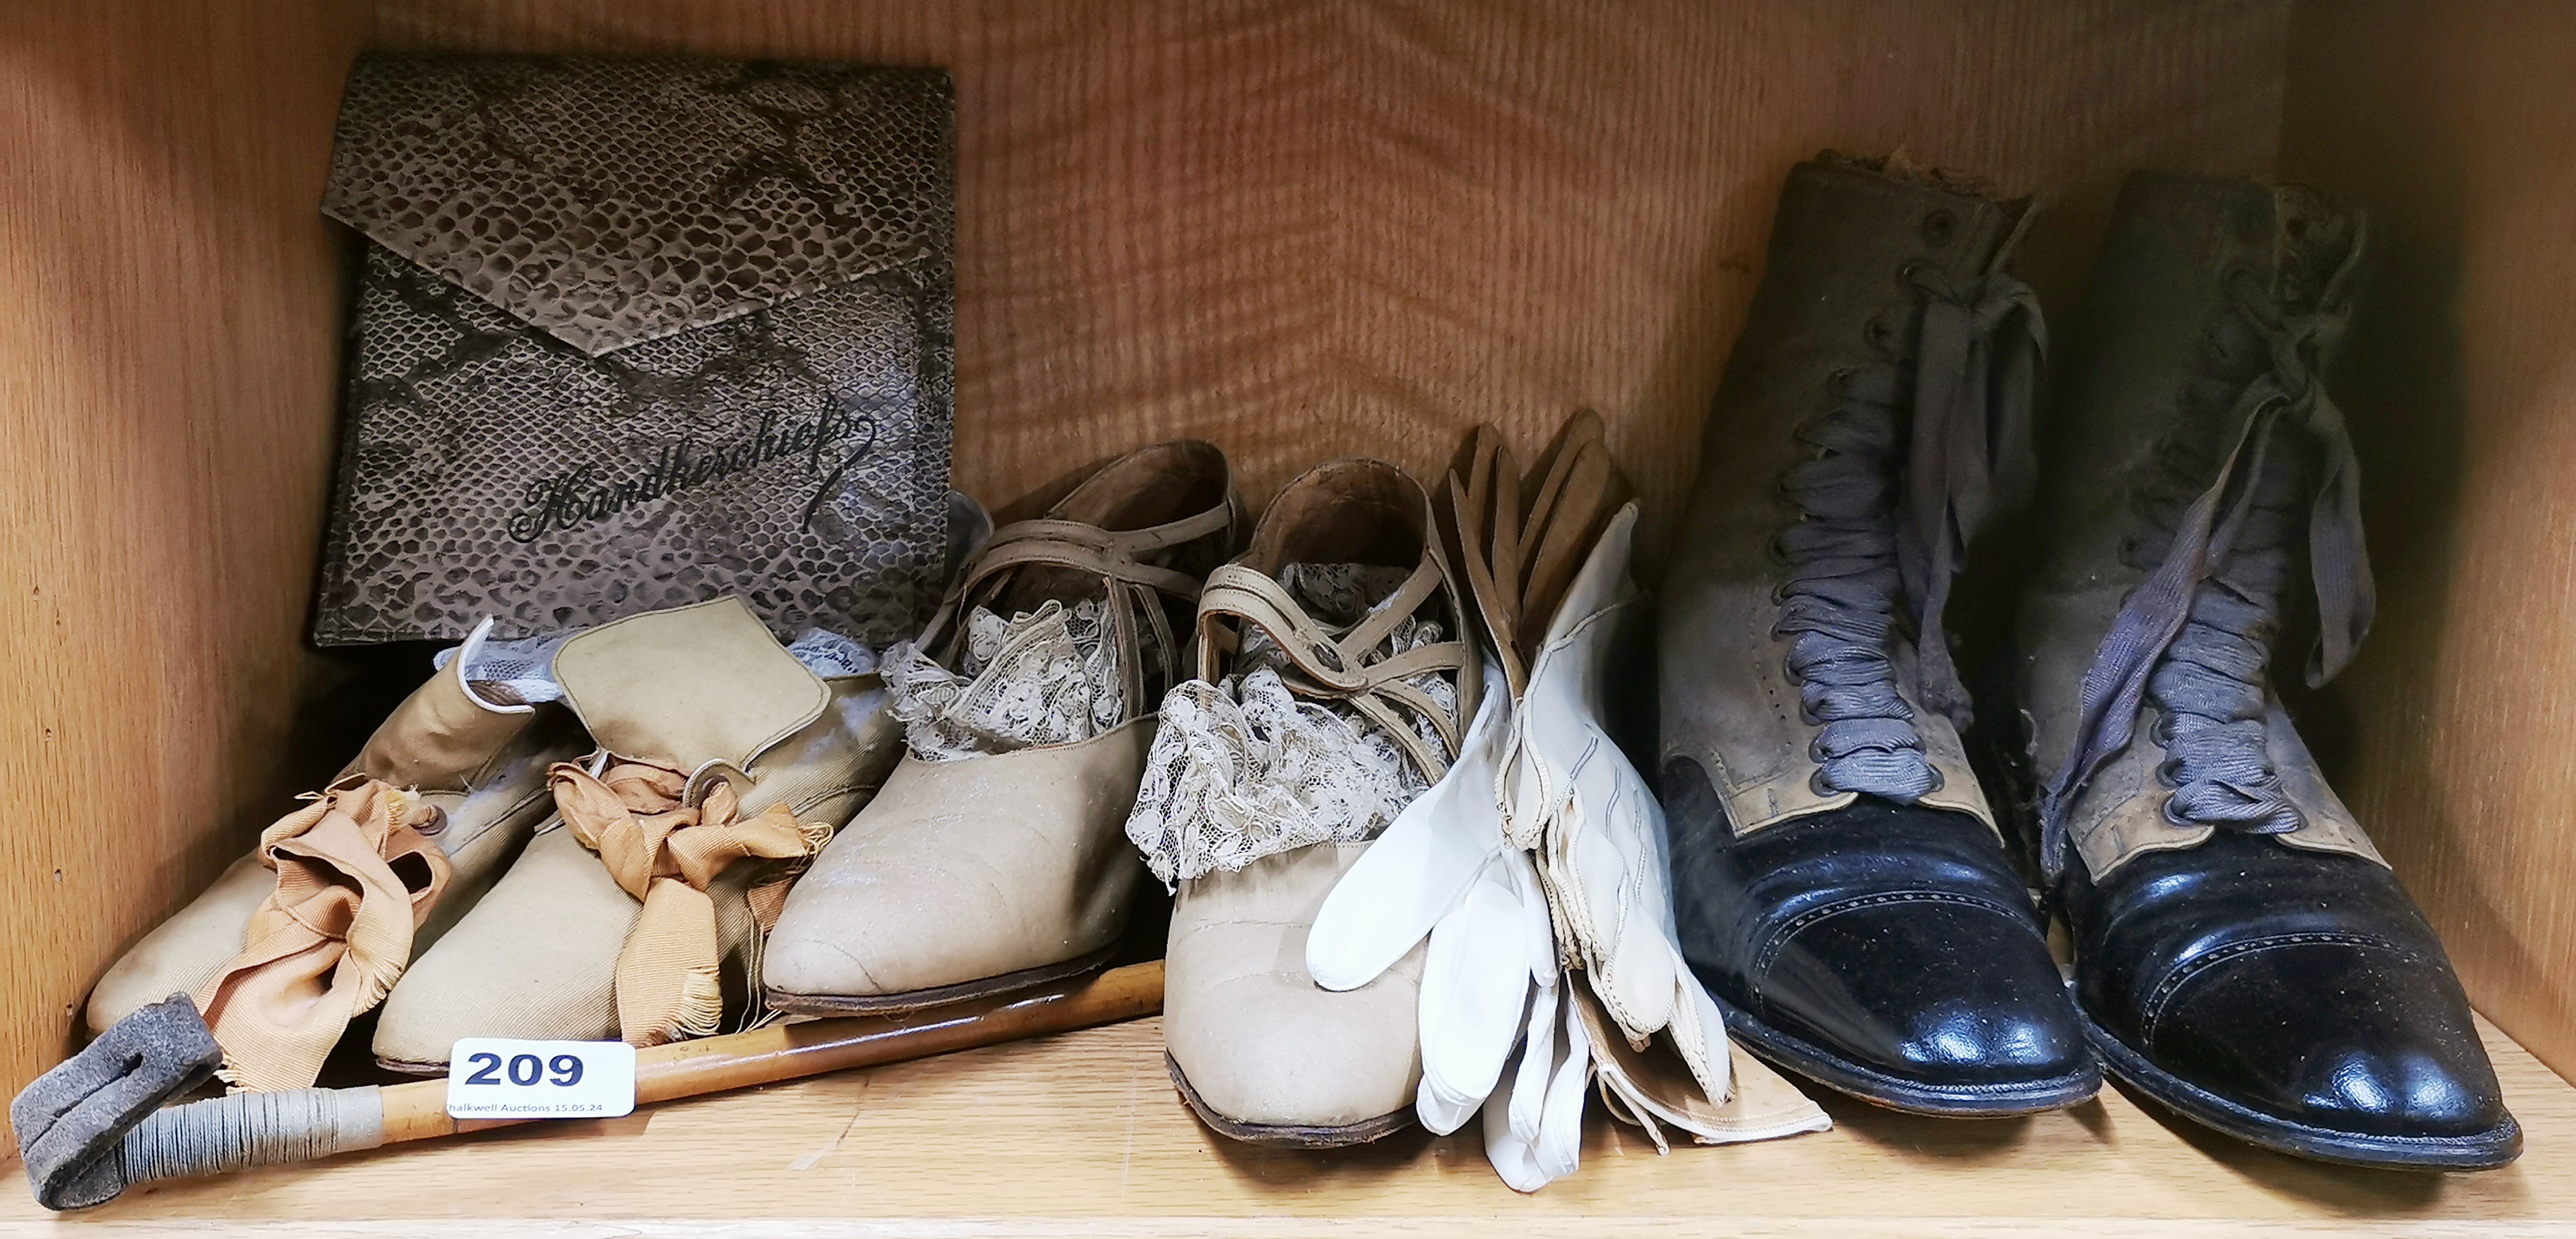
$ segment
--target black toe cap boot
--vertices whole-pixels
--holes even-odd
[[[1684,956],[1728,1013],[1730,1029],[1766,1058],[1865,1099],[1917,1112],[1964,1116],[2003,1115],[2059,1107],[2092,1095],[2101,1076],[2023,886],[1987,825],[1967,815],[1865,797],[1847,808],[1739,838],[1728,828],[1706,776],[1686,760],[1666,766],[1663,791],[1674,848],[1675,893]]]
[[[1776,1065],[1884,1106],[1938,1115],[2008,1115],[2074,1104],[2097,1091],[2101,1079],[1958,733],[1968,704],[1950,660],[1940,613],[1970,533],[2006,506],[2028,449],[2014,450],[2035,390],[2040,328],[2035,300],[2004,271],[2027,208],[1933,174],[1830,154],[1792,169],[1781,195],[1762,276],[1704,426],[1701,467],[1664,580],[1658,630],[1659,761],[1671,818],[1677,921],[1686,954],[1743,1043]]]
[[[2304,746],[2274,676],[2300,672],[2319,685],[2352,654],[2371,618],[2353,447],[2321,377],[2347,319],[2367,236],[2364,217],[2309,189],[2142,173],[2127,184],[2063,359],[2037,516],[2047,544],[2020,610],[2021,705],[2032,726],[2032,763],[2047,778],[2041,848],[2076,946],[2079,999],[2106,1069],[2132,1093],[2232,1136],[2294,1155],[2377,1167],[2457,1169],[2505,1165],[2521,1147],[2460,985],[2434,932]],[[2323,632],[2315,651],[2278,648],[2289,625]]]

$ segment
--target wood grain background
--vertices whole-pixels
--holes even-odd
[[[1422,473],[1444,465],[1466,427],[1490,418],[1530,452],[1575,408],[1598,408],[1647,502],[1652,547],[1696,466],[1698,422],[1757,275],[1774,199],[1788,166],[1824,147],[1913,156],[2057,201],[2028,263],[2041,284],[2071,295],[2120,175],[2141,164],[2264,173],[2277,149],[2286,4],[2263,2],[1856,0],[1741,3],[1504,0],[982,3],[939,0],[382,0],[375,43],[400,48],[784,55],[950,66],[959,88],[959,482],[979,497],[1002,502],[1087,460],[1179,433],[1213,438],[1236,458],[1256,501],[1305,466],[1337,454],[1378,454]]]
[[[330,0],[13,4],[0,5],[0,471],[0,778],[0,961],[0,1090],[13,1091],[67,1050],[73,1010],[104,967],[146,928],[193,896],[280,811],[284,795],[345,759],[351,737],[296,744],[304,697],[333,678],[301,645],[333,441],[343,298],[337,244],[316,216],[340,79],[364,32],[364,16]]]
[[[2551,0],[2484,0],[2455,4],[2318,2],[2297,10],[2282,172],[2334,189],[2376,210],[2379,275],[2357,318],[2337,384],[2362,460],[2367,523],[2382,605],[2377,630],[2334,694],[2338,716],[2302,726],[2333,741],[2332,770],[2354,810],[2436,924],[2477,1005],[2562,1074],[2576,1075],[2576,573],[2576,158],[2576,13]]]

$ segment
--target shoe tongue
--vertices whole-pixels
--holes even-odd
[[[568,640],[554,658],[554,671],[568,701],[603,751],[690,772],[717,760],[746,768],[759,753],[818,718],[830,700],[829,686],[779,644],[741,599],[729,597],[707,603],[632,617],[590,630]]]

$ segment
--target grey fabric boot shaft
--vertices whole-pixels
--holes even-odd
[[[2265,613],[2231,639],[2194,621],[2179,636],[2186,658],[2255,659],[2243,682],[2260,685],[2284,609],[2306,584],[2311,500],[2341,470],[2350,484],[2350,446],[2330,403],[2306,418],[2287,407],[2320,381],[2346,316],[2363,223],[2307,188],[2147,172],[2132,177],[2124,190],[2061,371],[2037,514],[2045,549],[2020,616],[2022,699],[2041,780],[2073,789],[2053,806],[2053,837],[2061,837],[2098,879],[2144,850],[2185,848],[2206,840],[2215,826],[2166,812],[2177,773],[2163,692],[2189,676],[2159,670],[2122,719],[2099,707],[2097,752],[2127,724],[2131,737],[2079,783],[2069,776],[2089,673],[2099,681],[2117,669],[2095,669],[2123,605],[2164,563],[2231,454],[2236,457],[2225,495],[2208,496],[2210,583],[2152,624],[2133,618],[2123,635],[2217,606]],[[2243,721],[2278,787],[2254,775],[2284,844],[2379,859],[2348,811],[2327,786],[2272,694]],[[2334,494],[2315,499],[2320,521],[2338,521]],[[2367,622],[2367,566],[2357,566],[2363,623]],[[2228,811],[2264,816],[2266,807],[2247,803]]]
[[[1678,534],[1661,608],[1663,762],[1686,758],[1706,770],[1737,832],[1851,806],[1861,789],[1994,822],[1950,720],[1922,699],[1899,572],[1898,537],[1909,406],[1916,399],[1928,307],[1940,291],[1968,288],[2001,265],[2024,209],[1933,178],[1892,174],[1870,163],[1830,155],[1794,168],[1783,193],[1762,280],[1704,429],[1701,472]],[[1793,556],[1813,565],[1817,597],[1837,601],[1840,621],[1875,630],[1823,666],[1797,666],[1804,599],[1792,598]],[[1792,469],[1833,453],[1854,473],[1830,505],[1792,496]],[[1831,424],[1837,410],[1870,412],[1878,429],[1857,438]],[[1817,711],[1811,678],[1850,680],[1854,687]],[[1825,527],[1810,511],[1850,530],[1839,546],[1800,539]]]

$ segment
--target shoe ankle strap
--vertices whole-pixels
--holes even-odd
[[[1231,620],[1261,628],[1289,659],[1292,672],[1281,679],[1294,694],[1345,701],[1389,734],[1428,782],[1437,782],[1446,771],[1450,757],[1434,752],[1399,710],[1428,721],[1451,757],[1459,751],[1462,719],[1472,715],[1478,682],[1474,653],[1462,630],[1447,640],[1376,659],[1370,654],[1446,586],[1457,597],[1437,548],[1427,546],[1419,565],[1390,599],[1348,633],[1337,639],[1272,577],[1236,563],[1212,571],[1199,601],[1199,679],[1217,681],[1225,621]],[[1461,706],[1456,718],[1406,678],[1442,670],[1456,673]]]
[[[1016,521],[995,530],[922,636],[919,644],[931,650],[947,635],[946,629],[974,606],[988,604],[998,596],[1009,570],[1034,566],[1061,568],[1097,576],[1102,580],[1112,640],[1118,652],[1126,712],[1132,717],[1151,710],[1142,658],[1149,634],[1161,681],[1167,685],[1181,678],[1176,640],[1159,597],[1166,596],[1188,601],[1199,595],[1202,580],[1188,573],[1141,562],[1139,557],[1211,537],[1225,538],[1219,555],[1233,552],[1246,518],[1241,499],[1229,483],[1222,503],[1179,520],[1133,530],[1109,530],[1083,522],[1047,517]]]

